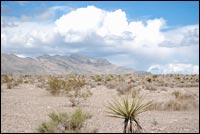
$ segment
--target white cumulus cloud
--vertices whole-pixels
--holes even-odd
[[[198,65],[186,64],[179,63],[175,64],[157,65],[159,64],[155,65],[153,65],[150,67],[148,67],[150,68],[146,71],[159,74],[199,74],[199,67]]]
[[[147,45],[151,47],[156,45],[164,40],[164,38],[161,32],[160,31],[165,25],[165,20],[162,18],[157,18],[149,20],[147,20],[146,25],[141,21],[136,21],[128,22],[127,20],[126,13],[120,9],[113,11],[106,11],[98,8],[94,6],[89,6],[85,8],[79,8],[69,13],[64,15],[55,22],[57,27],[58,32],[63,36],[64,36],[66,42],[78,42],[82,41],[86,38],[88,38],[91,34],[95,34],[101,37],[105,40],[106,43],[114,43],[116,44],[115,40],[118,39],[125,39],[124,37],[130,37],[126,39],[132,39],[132,43],[133,42],[133,40],[135,45],[132,47],[139,45]]]
[[[89,56],[103,57],[118,65],[126,65],[141,70],[156,70],[163,73],[172,72],[182,72],[186,69],[186,73],[192,73],[197,72],[197,68],[199,59],[199,28],[198,24],[179,27],[170,30],[166,30],[167,24],[165,18],[155,18],[142,21],[128,21],[126,14],[123,10],[119,9],[112,11],[108,11],[92,6],[83,7],[73,10],[65,6],[59,6],[49,8],[38,16],[38,18],[48,18],[52,15],[54,16],[58,10],[65,11],[63,15],[54,22],[50,21],[32,21],[29,19],[25,19],[5,16],[1,16],[1,32],[2,52],[19,54],[20,55],[32,55],[55,54],[65,54],[74,53],[85,54]],[[168,68],[167,71],[164,67]],[[180,65],[176,63],[181,63]]]
[[[199,25],[192,25],[190,26],[186,26],[169,31],[165,33],[164,32],[165,38],[165,40],[159,44],[160,46],[165,47],[181,47],[193,45],[198,45],[199,43]]]

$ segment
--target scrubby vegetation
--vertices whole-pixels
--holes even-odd
[[[133,96],[140,94],[140,92],[145,90],[151,92],[159,92],[157,93],[167,92],[167,88],[173,88],[173,94],[176,98],[176,100],[170,99],[172,100],[168,102],[155,102],[153,109],[174,109],[178,110],[184,109],[188,109],[186,105],[190,105],[185,101],[191,101],[187,99],[183,101],[180,101],[180,91],[178,92],[175,90],[178,88],[182,88],[199,87],[199,75],[180,75],[176,74],[162,75],[133,75],[129,74],[119,75],[106,75],[100,74],[102,75],[57,75],[59,76],[45,75],[1,75],[2,79],[1,80],[2,85],[5,85],[7,89],[12,89],[16,87],[21,84],[36,84],[37,87],[47,89],[52,95],[57,96],[64,96],[68,97],[70,102],[71,102],[71,106],[76,106],[88,98],[93,94],[90,89],[99,86],[104,86],[109,89],[113,89],[117,91],[119,96],[127,95],[134,92]],[[163,108],[158,108],[159,105]],[[175,106],[177,108],[171,108]],[[161,104],[158,105],[158,103],[163,103]]]
[[[31,91],[41,91],[49,97],[55,99],[62,100],[64,97],[64,102],[58,107],[66,108],[72,110],[76,109],[78,107],[82,107],[87,110],[88,107],[92,107],[91,111],[97,108],[101,112],[103,106],[98,106],[103,104],[106,99],[110,100],[111,98],[103,96],[103,101],[101,102],[96,107],[96,103],[91,105],[91,102],[95,100],[97,95],[101,97],[101,91],[108,93],[110,94],[107,96],[114,96],[117,98],[123,98],[114,100],[108,104],[110,116],[115,117],[119,117],[124,119],[124,132],[140,132],[143,124],[140,124],[138,120],[138,115],[147,110],[151,112],[163,112],[184,111],[197,110],[199,107],[199,94],[197,94],[197,87],[199,87],[199,75],[180,75],[176,74],[164,75],[136,75],[128,74],[120,75],[108,74],[106,75],[101,74],[97,75],[24,75],[1,75],[1,86],[3,90],[7,90],[8,92],[17,91],[23,86],[27,88],[31,85]],[[87,119],[92,117],[86,114],[84,114],[80,109],[71,114],[67,113],[56,113],[54,112],[49,115],[50,120],[41,124],[37,130],[37,132],[48,133],[46,132],[59,133],[64,133],[83,132],[82,130],[83,122]],[[139,97],[142,94],[146,94],[145,102],[152,101],[151,103],[143,103],[143,99]],[[151,124],[156,127],[160,125],[157,120],[152,120]],[[50,108],[55,106],[48,106],[47,109],[50,110]]]
[[[58,76],[46,75],[1,75],[1,86],[5,86],[8,89],[12,89],[22,84],[36,84],[37,87],[46,89],[54,96],[64,96],[68,97],[70,102],[71,102],[71,106],[76,106],[78,105],[92,95],[91,88],[94,88],[98,86],[104,86],[109,89],[113,89],[117,91],[120,96],[126,95],[132,93],[136,96],[143,90],[151,92],[156,92],[158,93],[167,92],[167,88],[174,88],[172,94],[175,98],[167,101],[161,102],[156,102],[152,105],[152,109],[157,110],[187,110],[190,106],[199,108],[197,104],[192,101],[196,96],[187,97],[182,97],[188,94],[184,94],[180,91],[176,90],[176,88],[182,88],[199,87],[199,75],[180,75],[176,74],[160,75],[133,75],[129,74],[121,75],[106,75],[100,74],[102,75],[59,75]]]
[[[198,103],[196,99],[195,100],[195,95],[193,94],[189,94],[183,93],[179,91],[175,91],[170,94],[173,96],[174,96],[174,98],[167,101],[159,102],[153,102],[153,103],[150,109],[152,110],[156,110],[173,111],[181,111],[198,109]]]
[[[76,106],[80,104],[80,101],[84,101],[85,100],[92,95],[92,92],[87,88],[84,89],[84,86],[87,85],[86,81],[82,78],[79,76],[77,76],[77,78],[72,75],[69,76],[69,77],[64,80],[60,78],[60,79],[56,77],[51,77],[48,83],[48,89],[52,95],[57,96],[61,94],[63,95],[65,94],[68,98],[69,96],[69,101],[71,102],[71,106]]]
[[[19,85],[23,83],[23,77],[19,76],[18,77],[11,75],[5,75],[7,74],[1,76],[2,80],[1,78],[1,84],[6,84],[7,88],[7,89],[11,89],[18,86]]]
[[[67,113],[57,113],[53,112],[49,114],[50,119],[51,120],[47,122],[43,122],[37,129],[37,132],[42,133],[75,133],[73,132],[80,133],[81,131],[81,129],[85,120],[89,119],[93,116],[89,115],[91,114],[85,113],[80,109],[77,109],[75,112],[70,115]]]
[[[52,79],[48,82],[50,93],[54,95],[58,95],[63,87],[65,83],[63,82],[65,81],[59,80],[56,78],[54,78]]]

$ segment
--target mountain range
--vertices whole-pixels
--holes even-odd
[[[121,66],[118,66],[114,65],[107,60],[102,58],[94,58],[81,55],[73,54],[69,56],[63,56],[57,55],[53,56],[45,55],[33,58],[27,57],[25,58],[19,57],[13,54],[1,54],[1,74],[40,74],[38,75],[47,74],[59,74],[57,75],[64,74],[142,74],[147,73],[147,72]]]

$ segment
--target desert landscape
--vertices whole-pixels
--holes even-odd
[[[88,1],[1,1],[1,133],[199,133],[199,1]]]
[[[199,133],[199,75],[177,75],[173,74],[165,75],[125,74],[115,75],[111,74],[103,75],[74,75],[70,74],[68,75],[1,75],[1,132],[62,132],[87,132],[108,133],[123,132],[123,120],[121,119],[108,116],[107,111],[108,111],[107,106],[114,98],[118,99],[123,96],[128,98],[143,95],[145,101],[151,101],[152,103],[146,112],[141,113],[138,117],[142,130],[139,132],[155,133],[153,132],[162,133],[184,133],[188,132]],[[63,113],[72,114],[78,110],[84,114],[88,115],[78,128],[73,128],[70,130],[66,130],[58,125],[53,127],[48,124],[52,118],[50,118],[50,113],[58,114]],[[46,127],[44,124],[41,123],[46,123]]]

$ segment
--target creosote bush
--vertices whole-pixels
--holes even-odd
[[[59,94],[62,87],[62,85],[63,81],[62,81],[57,78],[55,78],[51,79],[48,83],[49,89],[51,94],[54,95],[58,95]]]
[[[71,106],[73,107],[79,105],[81,100],[87,100],[87,98],[91,96],[93,93],[88,89],[84,89],[86,90],[77,90],[68,94],[68,97],[70,97],[69,101],[70,101],[72,105]]]
[[[152,78],[148,77],[147,76],[146,81],[151,82],[152,82]]]
[[[72,133],[76,132],[77,133],[81,132],[81,129],[85,120],[89,119],[93,116],[91,114],[85,113],[80,109],[77,109],[75,112],[70,115],[66,113],[58,113],[52,112],[50,115],[49,113],[50,121],[46,122],[44,122],[37,128],[37,132],[42,133]]]
[[[76,90],[80,90],[84,85],[85,87],[86,83],[84,79],[83,80],[79,79],[70,79],[67,81],[65,81],[64,89],[67,91],[70,91],[75,89]]]

